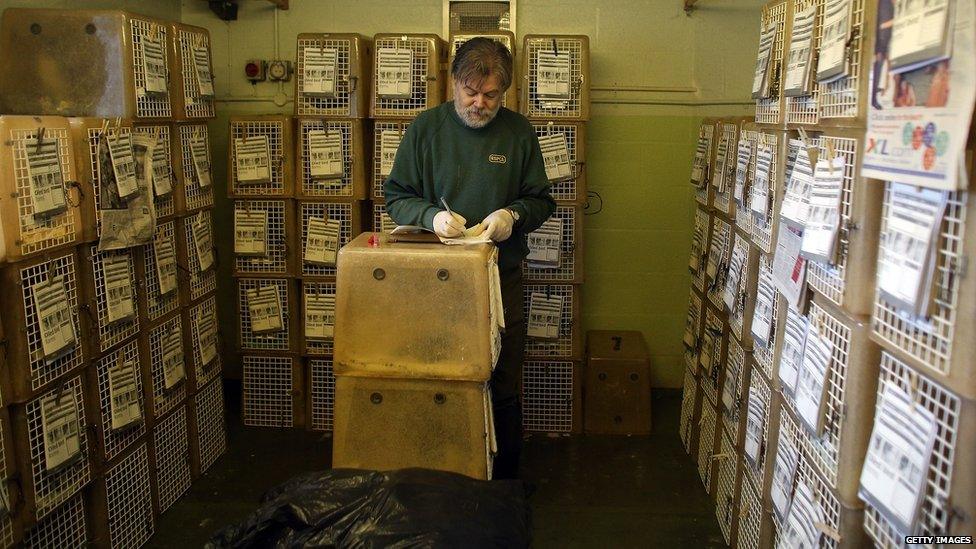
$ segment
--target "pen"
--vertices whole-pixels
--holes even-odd
[[[448,213],[454,218],[454,214],[450,207],[443,196],[442,197],[441,195],[440,200],[442,204],[445,208]]]

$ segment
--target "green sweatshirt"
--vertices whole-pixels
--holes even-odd
[[[550,184],[546,176],[539,141],[532,126],[525,117],[502,107],[495,118],[484,128],[474,129],[466,127],[455,111],[452,101],[421,113],[408,127],[398,149],[391,173],[384,184],[387,212],[397,224],[422,226],[431,230],[434,216],[441,210],[440,197],[444,197],[451,209],[465,218],[470,228],[499,208],[511,208],[521,216],[508,240],[499,243],[499,267],[503,272],[517,267],[528,253],[526,235],[535,230],[555,211],[556,204],[549,194]]]

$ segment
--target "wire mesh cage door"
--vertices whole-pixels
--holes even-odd
[[[525,35],[523,43],[521,76],[523,80],[519,106],[522,113],[531,119],[576,120],[589,120],[590,106],[589,37],[582,35]]]
[[[368,109],[369,75],[371,56],[371,42],[359,34],[301,33],[297,36],[295,83],[295,116],[322,116],[352,118],[366,118]],[[320,70],[321,74],[313,71]]]

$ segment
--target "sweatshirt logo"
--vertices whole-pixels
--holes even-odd
[[[490,163],[502,164],[506,164],[507,160],[506,156],[499,154],[490,154],[488,158]]]

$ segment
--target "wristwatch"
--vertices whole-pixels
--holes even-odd
[[[512,216],[515,224],[519,223],[520,217],[519,213],[512,208],[506,208],[506,209]]]

